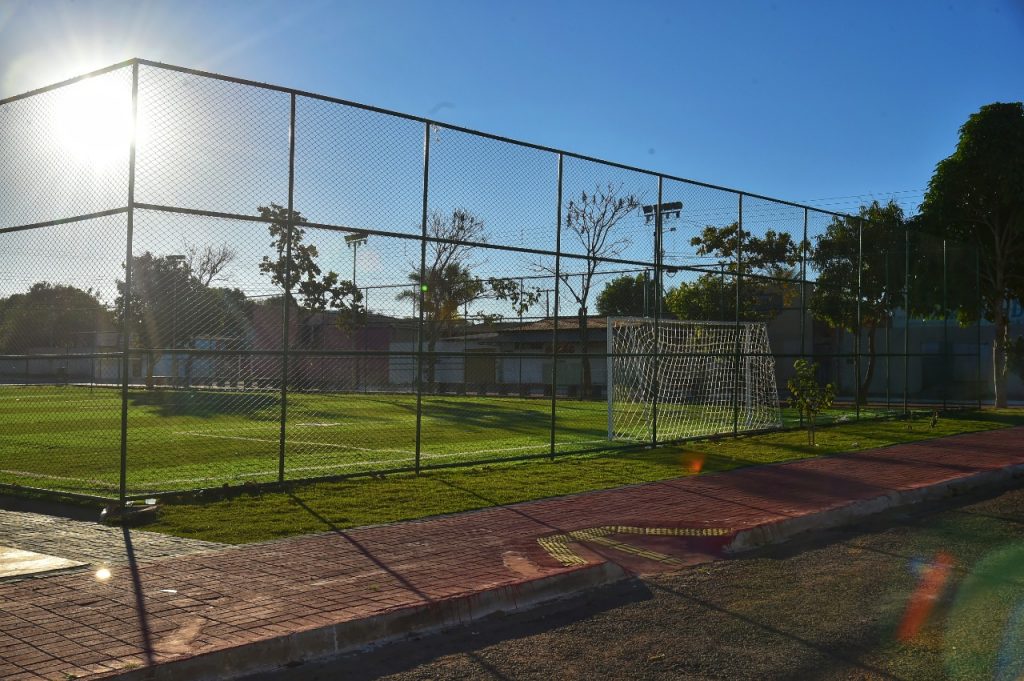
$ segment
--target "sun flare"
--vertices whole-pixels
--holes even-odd
[[[62,149],[66,150],[74,160],[99,170],[127,159],[133,132],[131,91],[123,80],[97,76],[66,87],[60,92],[55,114],[56,137]]]

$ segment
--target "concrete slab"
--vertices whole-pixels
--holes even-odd
[[[77,567],[85,563],[68,559],[0,545],[0,579],[23,576]]]

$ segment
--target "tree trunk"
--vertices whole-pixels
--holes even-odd
[[[868,401],[868,394],[874,373],[876,361],[876,335],[877,327],[873,325],[868,327],[868,351],[867,364],[862,382],[858,386],[858,404],[865,405]]]
[[[580,349],[581,359],[581,382],[579,400],[585,400],[590,396],[592,380],[588,343],[588,318],[586,314],[586,308],[581,308],[579,316]]]
[[[994,377],[995,407],[1004,409],[1007,405],[1007,359],[1006,355],[1008,340],[1008,321],[1005,306],[1000,305],[996,315],[995,324],[995,336],[993,344],[993,363]]]

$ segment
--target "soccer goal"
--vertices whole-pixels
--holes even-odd
[[[650,441],[656,419],[658,440],[665,441],[734,431],[734,423],[742,432],[782,427],[774,364],[765,324],[670,320],[659,319],[657,330],[653,318],[611,318],[607,320],[608,439]]]

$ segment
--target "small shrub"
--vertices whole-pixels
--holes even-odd
[[[819,384],[816,374],[818,365],[799,358],[794,363],[795,375],[788,380],[787,385],[791,395],[790,402],[806,420],[808,427],[808,442],[809,446],[815,446],[815,423],[817,414],[831,406],[834,399],[834,386],[830,383],[823,385]]]

